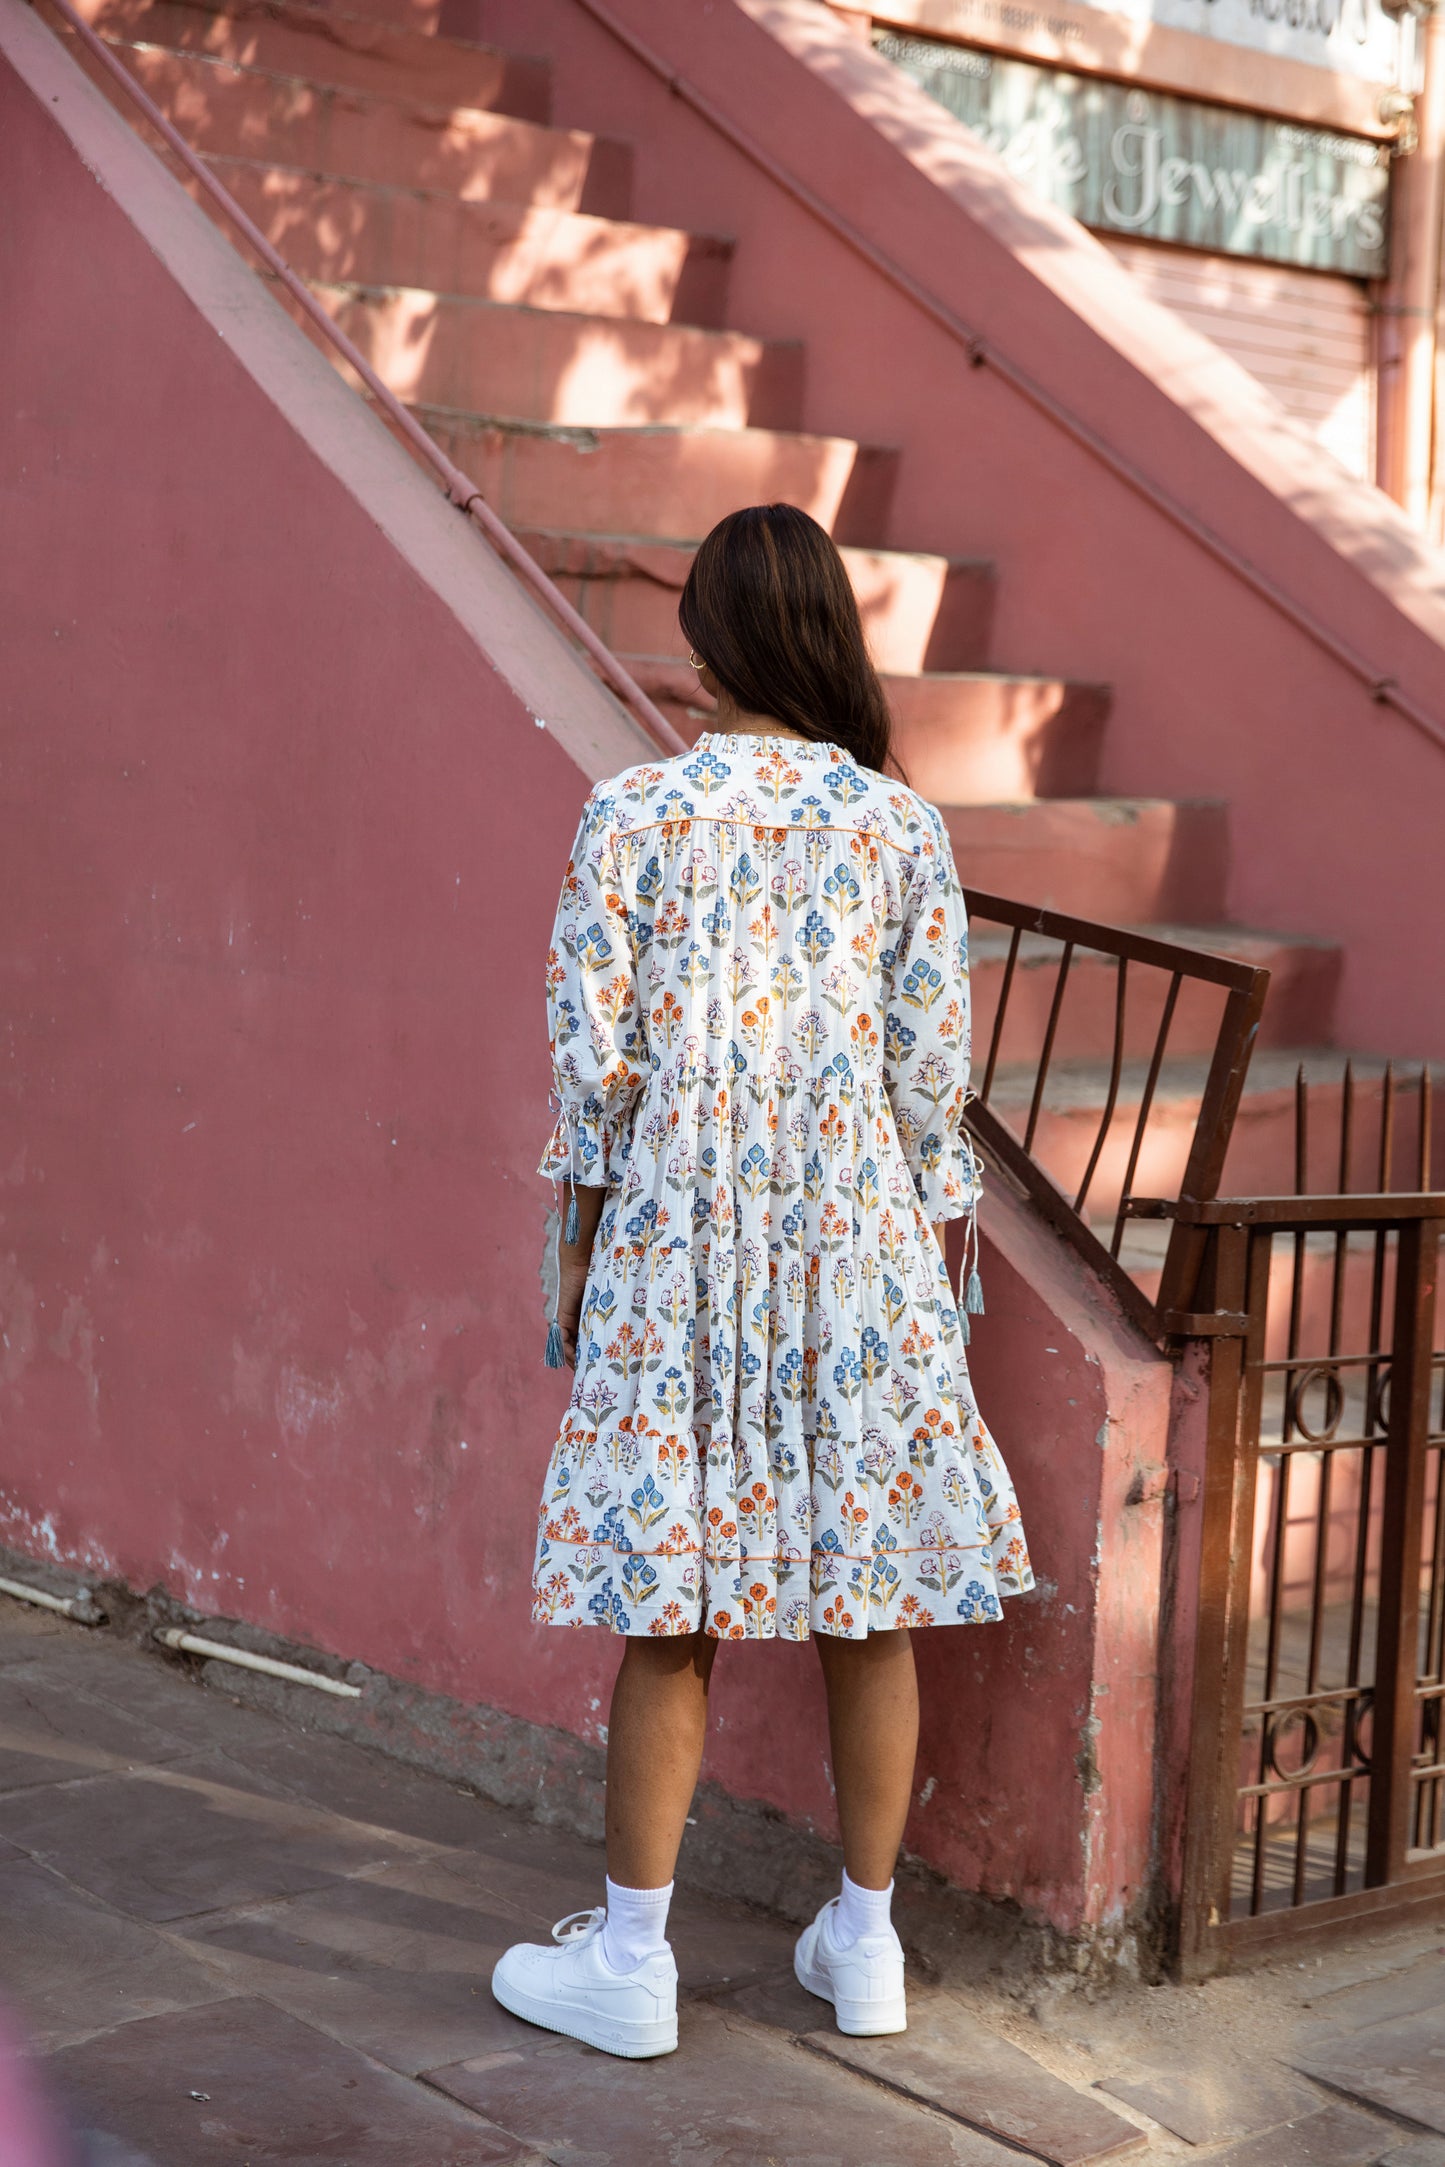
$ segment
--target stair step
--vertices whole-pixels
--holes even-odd
[[[551,68],[547,60],[431,35],[289,0],[117,0],[77,0],[81,12],[109,42],[188,52],[321,85],[356,89],[389,99],[403,97],[434,108],[465,107],[490,110],[545,124],[550,118]]]
[[[789,428],[798,418],[802,397],[802,345],[765,341],[740,333],[531,308],[410,288],[375,288],[316,283],[312,290],[393,391],[411,403],[485,409],[512,418],[571,427],[606,427],[667,422],[674,426]]]
[[[989,672],[963,672],[899,675],[880,672],[895,723],[895,755],[910,784],[933,802],[989,802],[1025,796],[1033,787],[1079,797],[1092,789],[1108,699],[1107,689]],[[699,696],[692,668],[674,655],[625,654],[625,664],[679,731],[691,740],[706,726],[712,703]]]
[[[880,668],[905,673],[923,668],[925,656],[938,655],[938,667],[969,665],[983,659],[993,598],[993,568],[989,563],[844,545],[842,555],[855,591],[872,653]],[[528,530],[519,537],[609,645],[630,652],[663,654],[671,647],[680,663],[687,647],[678,627],[677,607],[697,543],[626,534],[601,536],[554,530]]]
[[[744,504],[780,499],[801,505],[841,542],[857,540],[885,529],[897,464],[897,452],[844,439],[753,428],[734,430],[669,428],[568,429],[509,422],[494,416],[419,405],[413,410],[452,460],[475,481],[499,515],[514,529],[559,528],[602,535],[627,529],[660,534],[704,534],[726,513]]]
[[[1108,687],[1038,677],[969,671],[907,676],[886,675],[885,688],[893,711],[899,760],[912,785],[933,803],[957,806],[1054,797],[1077,798],[1093,795],[1109,701]]]
[[[1231,1196],[1290,1194],[1295,1188],[1295,1077],[1302,1064],[1310,1084],[1311,1182],[1320,1194],[1338,1190],[1338,1134],[1345,1052],[1317,1045],[1260,1049],[1252,1060],[1219,1192]],[[1063,1062],[1048,1078],[1033,1154],[1072,1197],[1094,1146],[1107,1088],[1106,1062]],[[1167,1059],[1160,1072],[1143,1154],[1132,1186],[1138,1195],[1178,1195],[1209,1067],[1206,1056]],[[1112,1218],[1117,1206],[1148,1064],[1136,1060],[1124,1065],[1111,1129],[1089,1194],[1089,1215],[1097,1228]],[[1350,1163],[1354,1188],[1374,1189],[1383,1056],[1349,1055],[1355,1076],[1355,1129],[1361,1146]],[[1033,1069],[999,1066],[990,1103],[1021,1137],[1033,1085]],[[1397,1096],[1395,1187],[1406,1187],[1412,1181],[1419,1126],[1410,1093]],[[1432,1157],[1436,1181],[1445,1151],[1445,1092],[1436,1089]],[[1131,1264],[1141,1264],[1152,1243],[1143,1221],[1128,1230]]]
[[[1208,924],[1224,917],[1227,864],[1227,806],[1221,801],[1039,798],[1028,802],[942,806],[962,880],[969,886],[1110,924],[1137,924],[1169,919]]]
[[[453,193],[342,180],[252,159],[213,157],[209,162],[225,186],[303,277],[373,286],[410,286],[508,304],[634,319],[641,322],[717,327],[724,319],[733,243],[723,238],[557,209],[463,200]],[[202,201],[205,193],[191,182],[191,192]]]
[[[321,12],[338,12],[412,30],[423,35],[436,35],[443,10],[443,0],[344,0],[343,6],[333,9],[330,0],[317,0]]]
[[[1227,927],[1198,928],[1151,925],[1141,929],[1154,937],[1269,968],[1272,977],[1257,1044],[1262,1048],[1327,1043],[1341,964],[1341,951],[1330,944],[1286,935]],[[1116,969],[1113,959],[1080,948],[1073,957],[1054,1041],[1054,1061],[1086,1064],[1110,1059],[1114,1040]],[[1020,941],[999,1055],[1000,1063],[1029,1062],[1043,1045],[1058,976],[1060,943],[1026,933]],[[980,918],[970,937],[970,967],[974,1014],[973,1043],[980,1060],[989,1045],[1010,942],[1008,930]],[[1138,963],[1130,968],[1126,989],[1124,1058],[1146,1062],[1153,1050],[1169,982],[1168,972]],[[1224,996],[1221,988],[1188,979],[1181,986],[1167,1044],[1174,1059],[1210,1050],[1215,1042]]]
[[[602,217],[627,217],[631,183],[631,147],[621,142],[473,108],[437,108],[212,60],[204,56],[131,46],[120,49],[127,66],[195,150],[209,156],[253,157],[259,147],[284,143],[289,163],[330,176],[450,192],[468,201],[485,200],[586,211]],[[130,121],[135,109],[97,60],[76,44],[75,59]]]

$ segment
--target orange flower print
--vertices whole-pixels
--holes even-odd
[[[903,1470],[889,1488],[887,1498],[890,1517],[894,1524],[907,1528],[911,1526],[914,1518],[923,1505],[925,1492],[922,1484],[911,1470]]]
[[[753,1583],[739,1604],[750,1637],[765,1637],[776,1611],[776,1598],[764,1583]]]

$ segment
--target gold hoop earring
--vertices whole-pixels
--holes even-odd
[[[707,665],[690,648],[688,660],[690,664],[699,675]]]

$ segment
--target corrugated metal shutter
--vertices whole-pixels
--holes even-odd
[[[1375,469],[1375,416],[1369,316],[1365,286],[1347,278],[1099,235],[1154,299],[1170,307],[1254,374],[1352,474],[1373,481]]]

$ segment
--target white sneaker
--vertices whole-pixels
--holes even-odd
[[[847,2035],[864,2036],[901,2032],[907,2028],[903,1949],[893,1926],[864,1935],[844,1951],[836,1948],[829,1931],[838,1900],[836,1896],[823,1906],[812,1924],[801,1933],[795,1948],[794,1971],[804,1989],[834,2004],[838,2030]]]
[[[677,2046],[677,1970],[670,1949],[650,1956],[628,1973],[614,1972],[602,1952],[605,1907],[569,1915],[551,1929],[556,1947],[522,1943],[509,1948],[496,1964],[491,1981],[494,1998],[510,2012],[534,2024],[573,2037],[613,2055],[644,2059],[674,2051]]]

